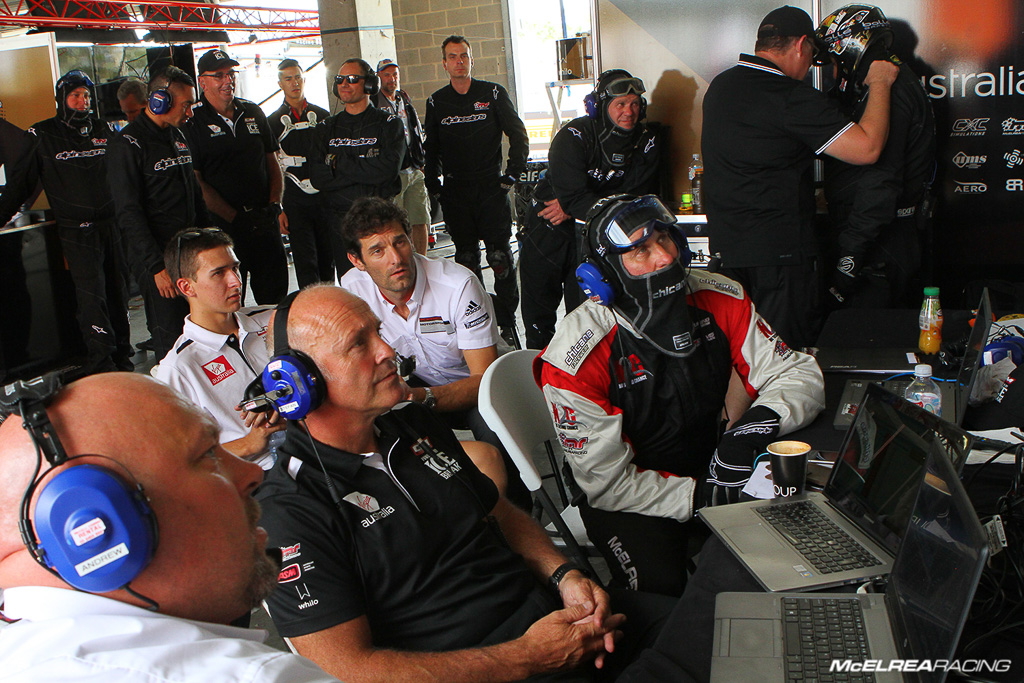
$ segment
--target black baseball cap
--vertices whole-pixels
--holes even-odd
[[[757,35],[758,39],[773,37],[792,37],[809,36],[813,38],[815,32],[815,28],[809,15],[804,10],[787,5],[773,10],[766,15],[759,26]]]
[[[198,61],[198,72],[200,75],[206,72],[218,70],[224,66],[238,66],[239,62],[235,60],[225,52],[219,49],[211,49],[202,55]]]

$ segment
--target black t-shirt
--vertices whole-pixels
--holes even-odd
[[[770,60],[742,54],[738,64],[715,77],[704,96],[701,147],[704,159],[704,186],[711,252],[721,252],[723,267],[733,268],[799,263],[804,255],[815,253],[813,226],[815,210],[811,172],[813,156],[820,153],[851,124],[834,103],[811,86],[786,76]]]
[[[486,517],[497,501],[497,490],[464,453],[453,433],[422,406],[405,404],[376,420],[385,472],[363,463],[363,455],[346,453],[317,442],[316,447],[334,483],[341,504],[334,504],[307,434],[291,424],[277,462],[257,494],[263,509],[261,524],[269,532],[271,545],[283,547],[284,559],[278,587],[268,600],[275,623],[282,636],[291,637],[317,632],[363,615],[368,618],[375,646],[425,651],[439,651],[476,646],[521,605],[536,583],[522,559],[508,548]],[[439,455],[428,454],[417,442],[427,438]]]
[[[266,117],[257,105],[247,100],[235,98],[236,116],[233,129],[207,101],[204,94],[194,109],[195,114],[186,128],[195,170],[235,209],[264,207],[270,203],[270,188],[266,155],[279,149],[278,141],[271,131]]]

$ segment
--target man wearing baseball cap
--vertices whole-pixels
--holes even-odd
[[[430,205],[426,189],[423,168],[425,160],[424,135],[419,118],[408,95],[400,87],[400,67],[394,60],[387,58],[378,61],[377,72],[380,79],[380,90],[373,100],[375,105],[386,112],[395,114],[403,123],[407,147],[400,172],[401,190],[393,201],[408,212],[412,230],[412,239],[416,252],[425,255],[428,247],[428,226],[430,222]]]
[[[199,85],[203,91],[188,130],[195,171],[201,185],[205,202],[217,224],[233,238],[239,260],[244,293],[247,273],[257,304],[275,304],[286,295],[288,286],[287,265],[280,234],[280,218],[283,189],[283,176],[276,155],[279,145],[261,109],[254,103],[234,96],[239,62],[222,50],[212,49],[203,54],[198,61]]]
[[[768,13],[759,26],[754,55],[741,54],[737,65],[715,77],[704,97],[701,147],[704,157],[704,178],[711,251],[721,253],[722,271],[742,283],[764,317],[791,347],[811,346],[815,341],[821,324],[822,285],[813,225],[815,210],[811,172],[814,155],[825,154],[855,165],[874,163],[885,145],[888,131],[890,90],[899,69],[887,61],[872,62],[865,81],[871,92],[860,122],[852,122],[836,105],[804,81],[818,48],[814,38],[815,27],[805,11],[786,5]]]

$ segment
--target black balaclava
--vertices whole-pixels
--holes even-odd
[[[643,122],[646,111],[646,100],[642,97],[645,90],[643,82],[623,69],[614,69],[605,72],[600,76],[595,91],[599,115],[597,119],[598,143],[606,163],[615,168],[621,168],[628,163],[640,137],[645,129]],[[636,94],[641,98],[640,111],[636,125],[632,129],[627,131],[613,124],[608,115],[608,108],[612,100],[623,94]],[[617,86],[624,86],[624,91],[616,95]]]
[[[675,224],[675,217],[655,195],[640,196],[618,195],[599,202],[591,211],[592,216],[587,225],[587,244],[591,260],[599,264],[601,271],[614,293],[611,305],[646,340],[668,356],[687,357],[695,350],[693,328],[687,301],[687,279],[691,254],[684,233]],[[623,239],[645,225],[649,230],[648,239],[656,230],[669,231],[678,247],[679,255],[671,264],[657,271],[641,276],[629,275],[622,263],[622,251],[617,246],[623,244]],[[610,236],[610,232],[619,235],[618,241]]]
[[[80,87],[88,87],[91,97],[94,93],[93,89],[94,85],[90,78],[81,70],[74,70],[68,72],[57,81],[55,88],[55,96],[59,119],[72,128],[80,128],[83,133],[87,132],[85,125],[93,110],[81,111],[69,108],[67,104],[67,97],[71,92]]]

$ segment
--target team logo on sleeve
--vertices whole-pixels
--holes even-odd
[[[578,420],[574,409],[568,406],[561,406],[551,403],[552,413],[555,426],[557,429],[565,431],[574,431],[579,429],[581,425]]]
[[[202,368],[206,375],[214,386],[237,373],[227,360],[223,354],[217,358],[203,365]]]
[[[586,447],[589,441],[589,437],[582,437],[578,438],[570,437],[560,433],[559,440],[564,452],[571,455],[585,455],[587,451]]]

